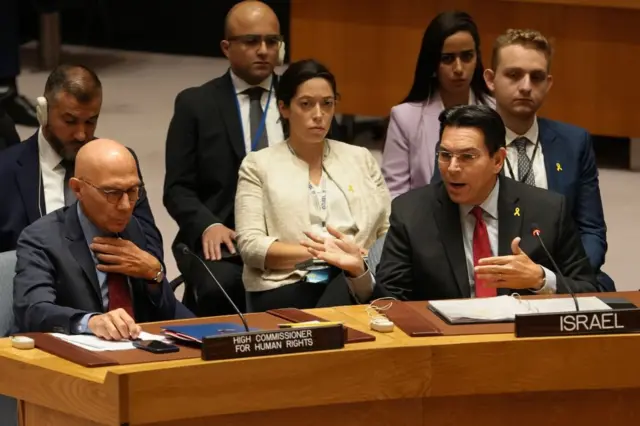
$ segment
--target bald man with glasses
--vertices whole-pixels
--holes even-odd
[[[137,338],[140,332],[139,323],[175,319],[178,303],[165,277],[162,260],[152,254],[159,252],[156,240],[147,237],[133,213],[137,200],[144,194],[144,188],[138,174],[135,158],[126,147],[114,141],[99,138],[84,145],[77,154],[74,174],[69,183],[77,202],[49,214],[25,228],[18,241],[16,275],[14,282],[14,312],[17,329],[21,332],[56,332],[68,334],[91,334],[110,340]]]

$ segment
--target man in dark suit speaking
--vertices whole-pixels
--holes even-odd
[[[413,190],[393,200],[389,229],[375,278],[374,297],[390,294],[403,300],[427,300],[493,296],[518,292],[523,294],[567,292],[538,241],[531,233],[533,223],[541,232],[541,237],[559,266],[560,272],[575,292],[596,292],[595,277],[563,196],[518,182],[500,175],[506,154],[504,125],[498,113],[486,106],[459,106],[441,113],[441,144],[437,156],[443,182]],[[335,253],[319,253],[319,258],[336,257],[331,262],[349,270],[365,274],[366,268],[357,248]],[[351,267],[354,261],[362,265],[359,270]]]
[[[141,330],[137,323],[175,319],[176,299],[164,275],[163,261],[152,254],[158,252],[157,241],[146,236],[138,220],[132,215],[135,204],[144,192],[134,157],[127,148],[114,141],[99,139],[85,144],[77,154],[75,172],[69,183],[78,201],[43,217],[25,229],[18,240],[16,274],[14,282],[14,311],[17,328],[22,332],[92,333],[106,339],[136,338]]]

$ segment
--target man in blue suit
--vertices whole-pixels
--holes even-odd
[[[177,301],[164,275],[163,260],[152,253],[161,251],[157,241],[147,236],[139,223],[132,215],[136,202],[144,192],[135,159],[129,150],[115,141],[100,139],[87,143],[78,153],[74,176],[70,178],[69,185],[78,202],[52,212],[25,228],[18,241],[16,272],[14,283],[14,311],[17,329],[22,332],[57,332],[69,334],[90,333],[107,340],[137,338],[140,332],[139,323],[175,319]]]
[[[552,50],[546,38],[535,30],[509,30],[496,40],[493,50],[492,69],[485,70],[485,80],[495,96],[497,110],[505,123],[507,135],[507,158],[503,172],[516,180],[563,194],[571,211],[580,233],[582,242],[592,267],[598,273],[598,283],[603,291],[615,291],[613,280],[601,271],[607,250],[606,229],[599,186],[598,172],[590,135],[585,129],[556,121],[537,117],[536,115],[553,83],[552,77],[549,73]]]
[[[23,143],[10,147],[0,153],[0,252],[14,250],[19,236],[24,228],[46,214],[73,203],[75,199],[67,184],[72,171],[77,152],[87,142],[93,139],[101,107],[102,97],[101,81],[93,71],[83,66],[60,65],[50,75],[46,83],[44,97],[40,98],[38,107],[41,126],[35,134]],[[156,227],[147,197],[143,195],[136,203],[134,215],[147,235],[157,241],[154,247],[162,248],[162,238]],[[163,258],[161,251],[154,254],[159,258]]]

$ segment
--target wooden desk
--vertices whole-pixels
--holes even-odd
[[[400,331],[380,336],[376,342],[349,345],[345,350],[207,363],[197,359],[148,364],[86,369],[37,350],[23,351],[12,349],[6,339],[0,340],[0,392],[20,399],[25,425],[51,426],[142,425],[208,425],[242,426],[259,425],[429,425],[569,425],[637,424],[640,419],[640,371],[637,367],[640,335],[568,338],[520,339],[505,335],[410,338]],[[341,320],[358,329],[367,330],[363,306],[312,310],[315,315],[334,320]]]
[[[391,107],[401,102],[410,89],[423,34],[427,25],[439,12],[456,8],[470,12],[480,28],[484,65],[490,64],[491,49],[495,38],[509,28],[536,28],[554,41],[556,52],[552,65],[554,84],[541,114],[586,128],[594,134],[640,138],[640,120],[636,119],[637,101],[640,91],[637,81],[637,70],[640,66],[640,0],[375,0],[325,0],[321,1],[291,0],[291,59],[296,60],[312,57],[322,61],[335,73],[341,98],[340,111],[345,114],[387,116]],[[608,3],[612,7],[599,7]]]

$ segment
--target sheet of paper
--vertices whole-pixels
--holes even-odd
[[[135,349],[132,342],[128,340],[120,341],[108,341],[92,335],[68,335],[57,333],[50,333],[55,337],[82,348],[91,351],[118,351]],[[164,336],[141,332],[139,338],[142,340],[165,340]]]
[[[527,300],[534,312],[546,313],[575,312],[575,304],[572,298],[555,298],[551,299]],[[579,307],[581,311],[594,311],[609,310],[612,308],[597,297],[577,297]]]
[[[492,321],[503,321],[514,320],[516,315],[534,313],[551,313],[574,312],[575,306],[571,298],[533,299],[520,299],[516,297],[506,295],[489,298],[474,298],[468,299],[435,301],[429,302],[435,309],[452,322],[463,320]],[[578,297],[579,305],[581,310],[610,310],[609,306],[596,297]]]

